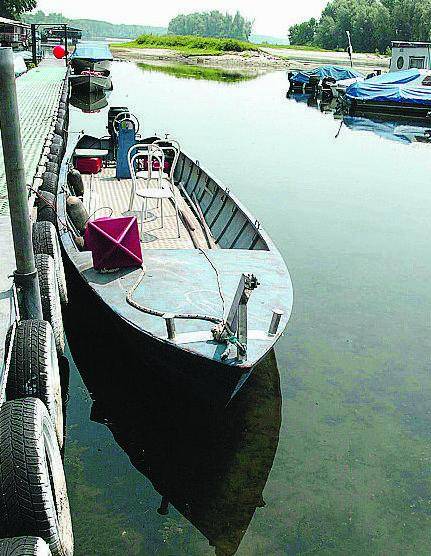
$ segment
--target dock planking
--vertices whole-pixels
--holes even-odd
[[[64,62],[47,59],[41,62],[39,66],[16,79],[18,103],[19,108],[26,181],[31,184],[38,167],[47,137],[52,128],[53,118],[58,106],[61,90],[66,72],[66,68]],[[3,377],[4,371],[4,352],[6,333],[14,317],[13,285],[11,277],[15,269],[15,260],[8,206],[6,180],[3,159],[3,152],[0,148],[0,233],[2,239],[0,243],[0,385],[4,383]],[[0,388],[0,402],[4,393]]]

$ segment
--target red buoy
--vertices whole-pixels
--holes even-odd
[[[66,51],[64,47],[60,45],[58,45],[53,48],[53,54],[55,58],[60,59],[64,58],[66,54]]]

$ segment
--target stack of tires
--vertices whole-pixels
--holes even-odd
[[[33,245],[41,295],[43,320],[19,320],[12,325],[7,336],[5,353],[7,374],[6,401],[0,408],[0,555],[34,555],[73,556],[73,533],[61,453],[64,441],[63,406],[59,360],[64,354],[65,343],[61,305],[67,303],[67,288],[56,226],[55,203],[58,180],[58,170],[65,148],[64,131],[67,125],[64,121],[67,116],[67,100],[63,90],[51,150],[52,158],[44,175],[41,193],[47,202],[38,205],[37,221],[33,225]]]

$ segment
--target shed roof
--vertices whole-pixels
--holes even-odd
[[[6,18],[0,17],[0,26],[1,24],[14,25],[21,26],[26,28],[30,28],[30,25],[23,22],[12,20]]]

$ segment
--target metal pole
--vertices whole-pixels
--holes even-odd
[[[64,25],[65,39],[65,50],[66,54],[65,55],[65,60],[66,66],[67,68],[68,62],[68,42],[67,29],[67,25],[68,24]]]
[[[36,33],[36,26],[35,24],[31,24],[31,28],[32,48],[32,60],[34,65],[37,66],[38,62],[37,57],[37,52]]]
[[[21,138],[14,70],[12,48],[0,48],[0,124],[11,221],[16,264],[16,270],[13,275],[19,292],[20,312],[23,319],[42,319],[42,311],[39,286],[32,245],[31,228],[29,213]]]

